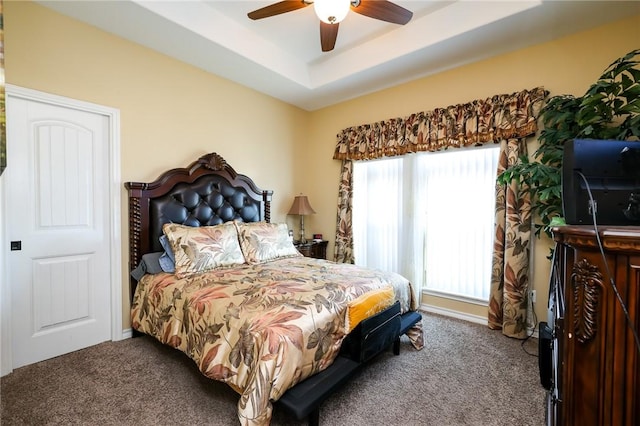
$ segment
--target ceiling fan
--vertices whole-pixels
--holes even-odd
[[[387,22],[403,25],[411,20],[413,13],[406,9],[390,1],[378,0],[294,0],[290,1],[281,1],[248,13],[248,17],[253,20],[265,18],[300,9],[313,4],[320,21],[320,40],[323,53],[334,49],[338,32],[339,24],[346,16],[350,9],[359,14]]]

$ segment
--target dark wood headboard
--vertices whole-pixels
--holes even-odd
[[[215,153],[209,153],[201,157],[185,168],[175,168],[163,173],[154,181],[149,183],[133,182],[125,182],[129,198],[129,265],[131,271],[138,266],[143,254],[162,251],[159,238],[162,234],[162,226],[166,223],[179,223],[191,226],[199,226],[214,225],[233,220],[248,222],[263,221],[270,222],[270,205],[273,191],[259,189],[251,178],[237,173],[221,156]],[[131,284],[133,293],[135,283]]]

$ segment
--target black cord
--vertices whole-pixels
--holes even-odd
[[[530,356],[539,357],[539,354],[528,352],[524,346],[527,341],[535,334],[535,328],[538,322],[537,316],[532,301],[532,309],[531,309],[533,316],[533,328],[531,333],[521,342],[521,346],[524,352]],[[555,284],[553,284],[553,289],[551,284],[554,279],[556,275],[557,268],[556,257],[557,247],[557,243],[553,250],[551,262],[552,266],[550,273],[550,282],[549,297],[551,297],[551,293],[555,288]],[[537,337],[540,338],[540,336]]]
[[[526,338],[521,342],[521,347],[524,352],[528,355],[536,357],[540,356],[536,353],[532,353],[527,350],[524,345],[531,338],[535,332],[535,328],[537,324],[537,316],[535,312],[535,309],[532,308],[533,318],[533,322],[534,326],[530,334],[528,334]]]
[[[616,297],[618,300],[631,330],[639,353],[640,353],[640,340],[635,326],[630,317],[626,306],[619,293],[610,271],[608,264],[600,238],[596,218],[596,207],[594,199],[593,199],[589,184],[585,176],[581,172],[577,171],[575,172],[582,178],[585,183],[590,202],[592,214],[594,230],[599,249],[605,268],[608,278]]]
[[[537,317],[533,303],[530,298],[531,298],[531,292],[529,292],[529,299],[531,307],[531,311],[533,316],[533,327],[530,334],[527,335],[521,342],[521,347],[524,352],[528,355],[536,357],[539,357],[539,354],[530,352],[525,348],[525,344],[535,333],[535,331],[538,321]]]

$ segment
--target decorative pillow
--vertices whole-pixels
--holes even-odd
[[[300,257],[302,256],[294,246],[291,237],[289,237],[287,224],[283,223],[276,224],[263,222],[254,222],[248,223],[233,221],[237,226],[241,249],[248,264],[257,264],[280,258],[289,257]]]
[[[237,231],[235,225],[231,222],[214,226],[193,227],[169,223],[164,225],[163,230],[171,246],[175,259],[175,273],[178,278],[182,278],[197,273],[203,272],[220,267],[225,267],[244,264],[245,260],[239,245]]]
[[[161,252],[155,252],[143,255],[141,260],[138,266],[131,272],[131,276],[138,281],[146,274],[155,274],[165,272],[160,265],[159,260],[163,253]]]
[[[347,308],[347,313],[345,327],[345,333],[348,334],[362,321],[384,310],[390,306],[395,302],[395,294],[393,285],[373,290],[363,294],[350,302]]]

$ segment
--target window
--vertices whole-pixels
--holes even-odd
[[[395,271],[414,281],[424,280],[417,285],[432,293],[472,301],[485,302],[489,299],[495,204],[495,184],[499,147],[491,146],[479,148],[415,154],[396,158],[354,163],[353,205],[354,251],[356,263],[365,266]]]
[[[399,272],[399,250],[400,238],[399,233],[403,226],[402,220],[403,192],[403,159],[400,157],[391,159],[379,160],[362,163],[357,161],[354,165],[354,190],[353,195],[354,217],[354,254],[357,264],[366,265],[385,270]]]

